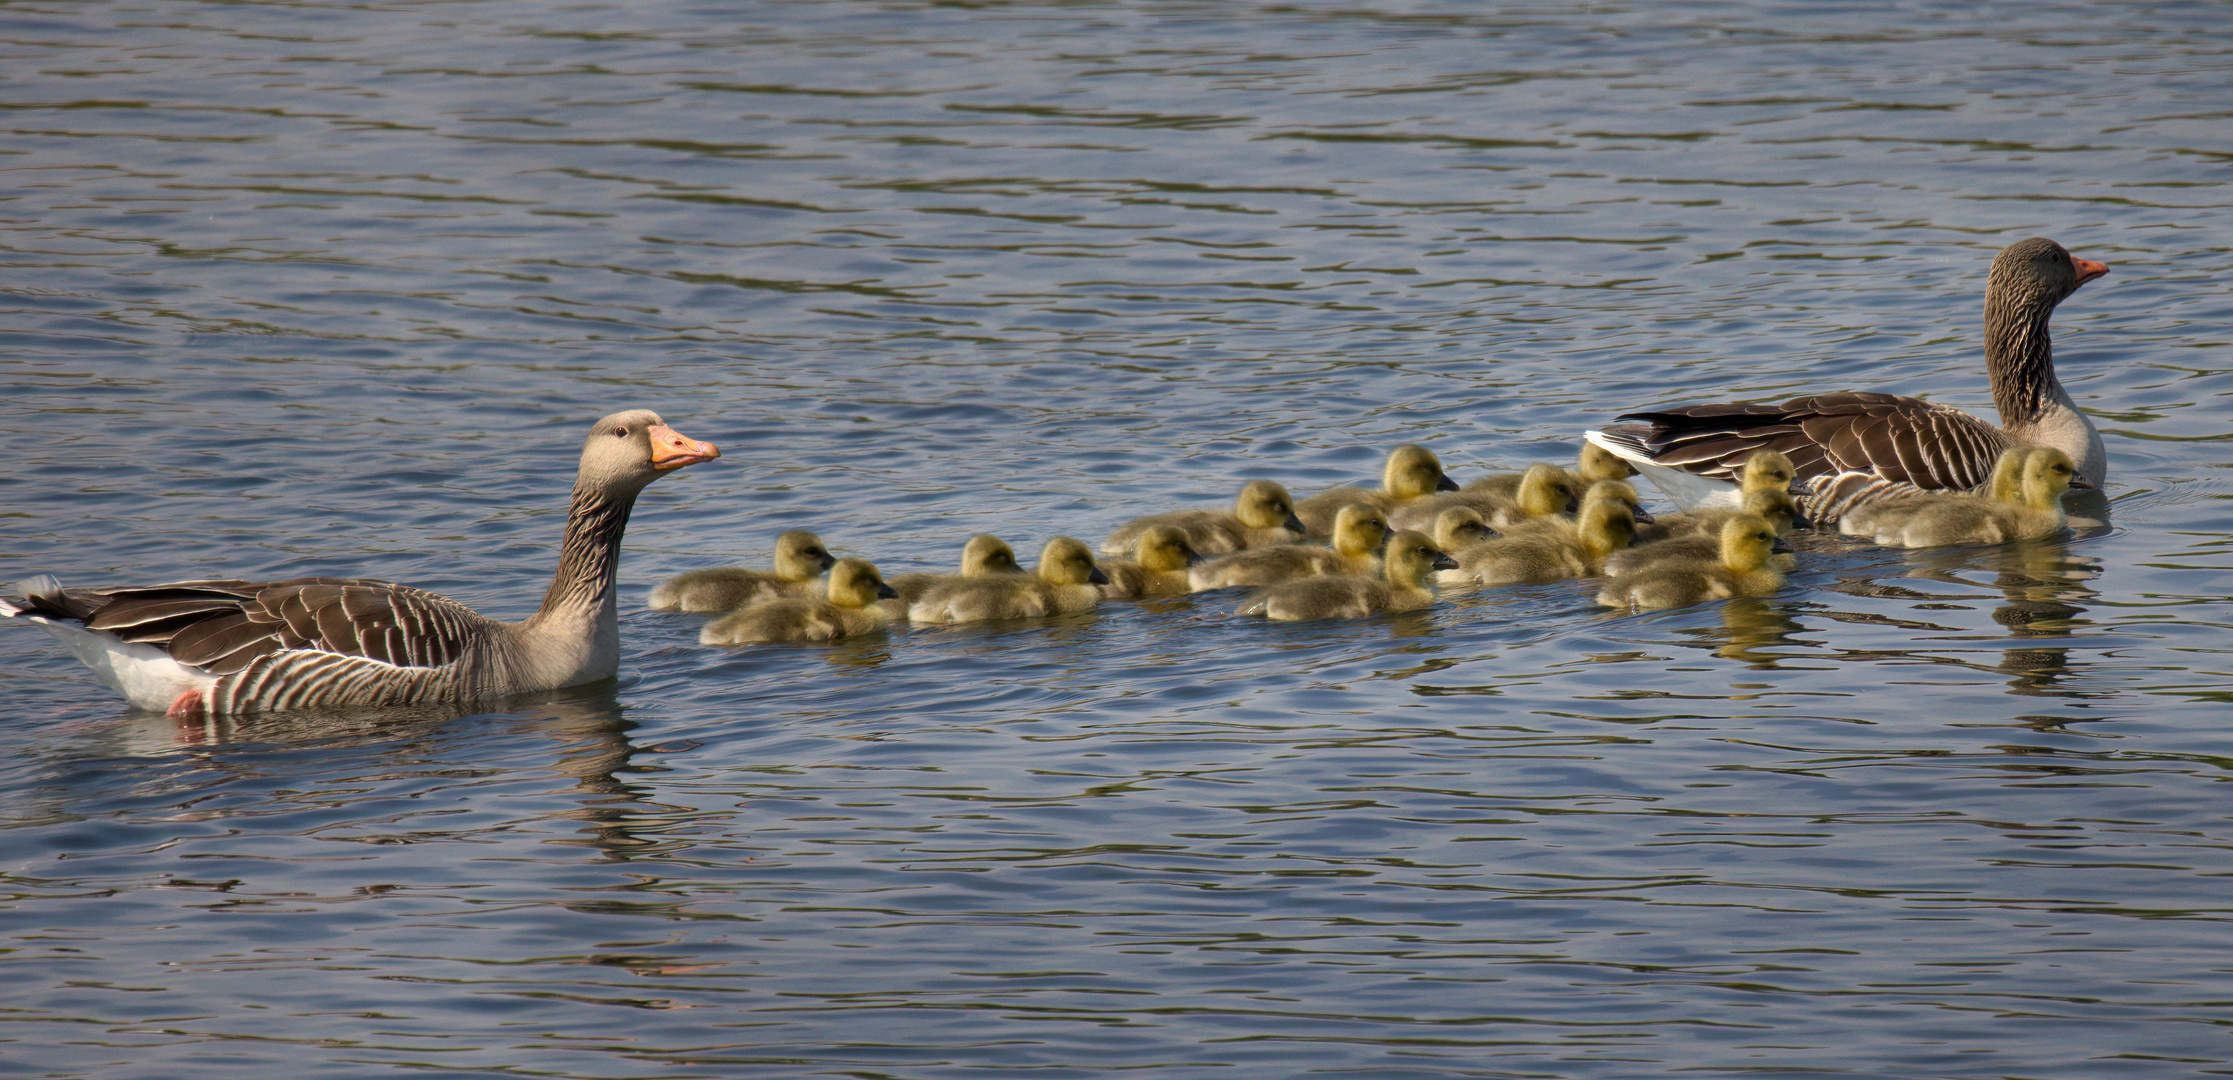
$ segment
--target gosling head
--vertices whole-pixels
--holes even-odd
[[[2029,448],[2020,446],[2007,449],[1998,458],[1987,488],[1988,497],[1997,502],[2008,503],[2021,503],[2023,499],[2023,482],[2024,466],[2030,454]]]
[[[1001,574],[1019,574],[1023,572],[1008,544],[996,536],[989,534],[977,534],[965,543],[958,572],[964,577],[978,577]]]
[[[2031,451],[2024,464],[2023,494],[2025,504],[2036,511],[2057,508],[2061,497],[2071,486],[2076,473],[2073,461],[2067,453],[2059,449],[2042,448]]]
[[[1250,481],[1242,487],[1234,508],[1234,516],[1249,528],[1264,529],[1284,528],[1300,536],[1308,530],[1296,515],[1291,495],[1283,486],[1273,481],[1259,479]]]
[[[1636,537],[1636,521],[1629,505],[1618,498],[1593,498],[1584,502],[1577,519],[1577,530],[1584,545],[1599,557],[1630,546]]]
[[[1742,502],[1744,512],[1762,517],[1767,520],[1780,536],[1798,527],[1808,527],[1810,523],[1801,515],[1795,500],[1786,490],[1763,489],[1746,493]]]
[[[1353,558],[1359,557],[1381,547],[1390,534],[1390,527],[1384,514],[1377,508],[1362,504],[1351,504],[1342,507],[1337,514],[1333,535],[1333,546],[1340,554]]]
[[[1787,491],[1796,475],[1794,463],[1783,453],[1770,449],[1761,449],[1753,452],[1746,460],[1739,477],[1739,489],[1745,492],[1769,489]]]
[[[1788,550],[1780,543],[1769,521],[1757,515],[1743,514],[1724,522],[1720,537],[1720,555],[1723,566],[1732,572],[1745,573],[1760,570],[1779,549]]]
[[[807,530],[792,530],[779,535],[775,546],[774,565],[777,575],[785,580],[796,582],[808,581],[832,567],[837,561],[827,550],[817,535]]]
[[[1602,480],[1625,480],[1639,472],[1629,462],[1601,446],[1585,441],[1578,458],[1578,474],[1585,482],[1592,483]]]
[[[883,581],[877,568],[865,559],[847,558],[835,561],[830,570],[828,593],[830,602],[843,608],[862,608],[880,599],[896,598],[899,594]]]
[[[1436,546],[1431,538],[1414,530],[1402,530],[1388,536],[1385,557],[1385,574],[1387,581],[1400,587],[1419,588],[1435,570],[1457,569],[1457,562]]]
[[[1578,508],[1582,492],[1580,484],[1574,476],[1558,466],[1539,463],[1529,467],[1523,475],[1516,498],[1520,509],[1531,517],[1572,513]]]
[[[1181,572],[1200,559],[1184,532],[1172,526],[1154,526],[1142,532],[1134,547],[1136,560],[1143,569],[1157,573]]]
[[[1051,584],[1061,585],[1108,584],[1108,577],[1097,566],[1090,550],[1082,541],[1068,537],[1057,537],[1048,541],[1044,548],[1036,571],[1039,578]]]
[[[1633,486],[1623,480],[1611,479],[1602,479],[1590,483],[1583,496],[1583,504],[1595,499],[1612,499],[1622,503],[1629,509],[1632,522],[1647,523],[1655,520],[1652,515],[1642,509],[1639,496]]]
[[[1452,506],[1440,511],[1435,522],[1433,536],[1436,545],[1446,551],[1458,550],[1496,535],[1477,510],[1466,506]]]
[[[1411,500],[1439,491],[1456,491],[1460,487],[1447,476],[1435,454],[1423,446],[1407,444],[1394,449],[1386,462],[1383,478],[1383,491],[1399,499]]]

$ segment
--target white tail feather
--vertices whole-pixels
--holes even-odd
[[[1739,490],[1731,481],[1701,475],[1656,463],[1651,456],[1640,448],[1596,430],[1583,433],[1588,441],[1622,458],[1637,468],[1640,474],[1683,509],[1690,510],[1714,507],[1735,507],[1742,505]]]

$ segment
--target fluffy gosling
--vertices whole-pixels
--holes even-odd
[[[1431,535],[1437,546],[1446,552],[1454,552],[1496,536],[1476,509],[1466,506],[1452,506],[1444,509],[1437,515]]]
[[[882,579],[873,564],[859,558],[839,559],[830,569],[826,598],[780,597],[751,604],[707,624],[700,632],[702,645],[736,645],[752,643],[826,641],[873,632],[884,627],[896,614],[878,601],[898,596]]]
[[[911,622],[940,624],[1074,614],[1092,610],[1102,598],[1098,586],[1110,583],[1106,575],[1097,567],[1090,549],[1080,540],[1059,536],[1047,542],[1033,575],[995,575],[944,580],[933,585],[907,609]]]
[[[1708,600],[1739,596],[1768,596],[1783,585],[1784,573],[1770,562],[1781,544],[1767,520],[1754,515],[1742,515],[1723,523],[1718,550],[1711,558],[1671,559],[1658,561],[1607,582],[1597,599],[1604,606],[1645,609],[1676,608]]]
[[[1842,532],[1872,537],[1879,544],[1912,548],[1956,544],[1994,544],[2047,537],[2061,530],[2067,522],[2060,502],[2076,472],[2068,454],[2059,450],[2014,448],[2003,453],[1985,494],[1935,492],[1918,494],[1863,507],[1840,522]]]
[[[993,534],[976,534],[966,541],[960,558],[957,574],[910,573],[897,576],[888,582],[898,593],[904,607],[910,606],[934,585],[944,581],[1000,575],[1020,575],[1024,573],[1009,545]]]
[[[1106,558],[1096,561],[1109,583],[1099,587],[1103,598],[1128,600],[1181,595],[1190,591],[1188,571],[1201,558],[1190,545],[1184,532],[1173,526],[1157,524],[1141,532],[1135,546],[1137,559]]]
[[[1193,591],[1242,586],[1263,586],[1307,576],[1329,574],[1374,574],[1378,569],[1374,553],[1387,539],[1391,530],[1381,510],[1362,504],[1343,506],[1337,516],[1332,548],[1301,545],[1284,545],[1254,549],[1217,557],[1193,567],[1187,578]]]
[[[1238,609],[1239,614],[1253,614],[1284,621],[1333,618],[1359,618],[1381,613],[1420,610],[1433,604],[1434,594],[1425,584],[1435,570],[1452,568],[1456,564],[1423,533],[1406,530],[1390,535],[1385,550],[1383,574],[1377,577],[1349,574],[1305,577],[1269,587]]]
[[[1124,554],[1133,551],[1141,534],[1153,527],[1168,526],[1180,529],[1195,552],[1206,557],[1259,547],[1303,540],[1307,529],[1296,516],[1294,501],[1286,488],[1276,482],[1258,479],[1244,484],[1230,512],[1208,511],[1176,511],[1136,518],[1115,530],[1100,543],[1103,554]]]
[[[781,533],[775,544],[772,571],[738,567],[719,567],[689,571],[664,581],[652,590],[646,605],[653,610],[705,613],[728,611],[763,599],[812,596],[812,581],[836,563],[816,534],[801,529]]]
[[[1354,487],[1341,487],[1314,495],[1297,505],[1296,512],[1311,538],[1330,537],[1340,509],[1345,505],[1362,504],[1390,513],[1439,491],[1456,491],[1458,486],[1445,473],[1438,458],[1426,447],[1407,444],[1392,451],[1385,463],[1381,490],[1375,491]]]
[[[1434,580],[1443,585],[1471,585],[1544,584],[1601,573],[1607,557],[1631,544],[1637,527],[1629,505],[1614,495],[1588,500],[1575,520],[1555,518],[1538,527],[1479,543],[1455,553],[1456,568],[1439,571]]]

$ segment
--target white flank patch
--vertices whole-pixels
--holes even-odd
[[[1620,457],[1636,467],[1641,475],[1684,510],[1720,507],[1736,507],[1742,504],[1736,483],[1657,464],[1647,454],[1606,437],[1603,432],[1592,430],[1583,434],[1588,441]]]
[[[154,646],[127,642],[107,632],[89,630],[72,623],[29,614],[17,616],[46,627],[105,684],[123,696],[132,706],[164,712],[186,689],[207,691],[218,679],[201,668],[184,665]]]

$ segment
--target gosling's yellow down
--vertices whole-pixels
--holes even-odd
[[[1780,543],[1766,519],[1746,514],[1723,523],[1718,552],[1709,559],[1665,559],[1609,580],[1597,598],[1604,606],[1655,609],[1680,607],[1708,600],[1739,596],[1766,596],[1778,590],[1784,582],[1784,574],[1770,562]]]
[[[1420,500],[1395,514],[1390,520],[1400,528],[1428,528],[1443,509],[1464,505],[1479,511],[1490,528],[1503,531],[1534,519],[1571,514],[1578,508],[1583,486],[1573,474],[1557,466],[1538,463],[1517,475],[1514,484],[1489,483],[1503,479],[1497,476],[1475,481],[1465,489]]]
[[[1102,597],[1097,586],[1109,583],[1106,575],[1097,567],[1090,549],[1081,540],[1057,536],[1046,544],[1033,575],[997,575],[946,580],[935,584],[907,609],[912,622],[936,624],[1039,617],[1080,613],[1094,609]]]
[[[776,540],[772,571],[738,567],[721,567],[687,571],[654,587],[646,603],[650,609],[704,613],[727,611],[765,598],[812,596],[815,591],[811,582],[836,562],[818,536],[803,529],[783,532]]]
[[[1024,573],[1009,545],[993,534],[977,534],[966,540],[959,563],[957,575],[914,573],[899,575],[888,582],[897,592],[905,607],[910,606],[934,585],[945,581],[999,575],[1020,575]]]
[[[1294,503],[1287,489],[1274,481],[1259,479],[1244,484],[1230,512],[1206,511],[1177,511],[1146,516],[1132,520],[1111,533],[1101,544],[1103,554],[1131,553],[1143,531],[1156,526],[1171,526],[1183,532],[1192,550],[1206,557],[1252,548],[1303,540],[1306,528],[1296,516]]]
[[[1710,559],[1718,552],[1720,527],[1734,517],[1750,514],[1766,519],[1779,537],[1788,535],[1793,528],[1807,525],[1793,496],[1786,491],[1762,489],[1744,493],[1741,508],[1707,507],[1669,515],[1651,526],[1639,526],[1636,545],[1617,553],[1606,563],[1606,572],[1617,575],[1633,572],[1649,563],[1666,558]],[[1781,554],[1776,556],[1778,567],[1789,570],[1792,556]]]
[[[1240,586],[1264,586],[1301,577],[1324,574],[1372,574],[1378,571],[1374,553],[1390,534],[1385,516],[1377,509],[1361,504],[1344,505],[1337,516],[1332,548],[1293,544],[1253,549],[1213,558],[1192,568],[1187,578],[1194,591]]]
[[[1635,533],[1635,522],[1629,504],[1612,494],[1586,501],[1576,519],[1554,518],[1544,525],[1472,545],[1452,554],[1457,568],[1440,571],[1434,579],[1442,585],[1544,584],[1601,573],[1607,556],[1627,547]]]
[[[1597,445],[1585,441],[1582,445],[1573,474],[1584,487],[1602,480],[1625,480],[1637,474],[1637,470],[1627,461]],[[1468,482],[1462,490],[1473,493],[1515,499],[1525,471],[1494,474]]]
[[[1256,614],[1283,621],[1334,618],[1359,618],[1381,613],[1417,610],[1431,605],[1435,595],[1424,583],[1434,571],[1456,565],[1425,534],[1407,530],[1390,535],[1385,549],[1383,575],[1376,577],[1349,574],[1312,576],[1270,586],[1237,610],[1241,614]]]
[[[1191,591],[1187,572],[1199,559],[1182,531],[1170,525],[1156,525],[1141,532],[1135,546],[1136,560],[1110,557],[1097,560],[1097,565],[1108,578],[1108,584],[1100,586],[1103,599],[1139,599],[1180,595]]]
[[[1381,490],[1375,491],[1354,487],[1335,488],[1312,496],[1297,505],[1296,512],[1311,538],[1329,537],[1341,507],[1354,504],[1371,506],[1387,514],[1438,491],[1455,491],[1458,485],[1445,474],[1438,458],[1426,447],[1407,444],[1392,451],[1385,465]]]
[[[1438,547],[1447,553],[1453,553],[1498,535],[1486,523],[1478,511],[1468,506],[1452,506],[1444,509],[1437,515],[1431,535]]]
[[[868,633],[881,629],[897,614],[878,600],[893,598],[898,594],[882,581],[874,565],[859,558],[839,559],[830,570],[826,598],[783,597],[756,602],[708,623],[700,632],[702,645],[735,645],[751,643],[825,641]]]
[[[2076,471],[2069,454],[2054,448],[2014,448],[2003,453],[1986,494],[1934,492],[1907,496],[1861,507],[1840,522],[1842,532],[1870,537],[1887,546],[1923,547],[1956,544],[1994,544],[2047,537],[2060,531],[2067,522],[2060,502]]]

